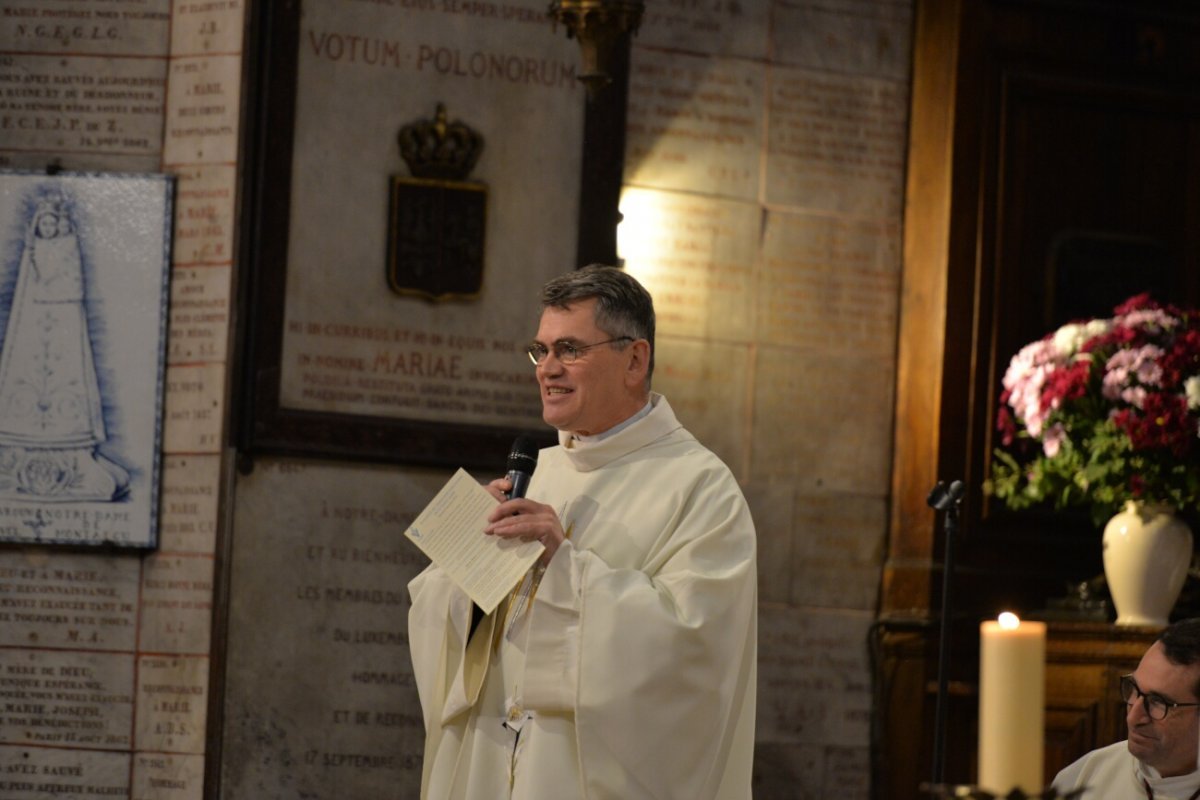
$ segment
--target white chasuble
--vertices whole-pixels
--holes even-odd
[[[439,570],[432,566],[410,583],[409,638],[426,729],[422,797],[431,800],[573,800],[739,800],[750,797],[755,703],[757,620],[755,531],[743,495],[727,467],[680,426],[665,399],[654,394],[652,412],[610,437],[584,443],[561,434],[560,445],[542,452],[527,497],[556,508],[568,538],[533,587],[521,587],[470,635],[471,601]]]

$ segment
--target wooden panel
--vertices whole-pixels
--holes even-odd
[[[1179,305],[1200,300],[1200,228],[1191,223],[1200,205],[1200,5],[1174,2],[1106,3],[917,0],[893,466],[893,498],[882,600],[885,613],[935,609],[940,581],[913,574],[923,569],[935,574],[942,548],[940,522],[924,502],[935,481],[961,479],[967,484],[958,572],[971,587],[969,610],[990,614],[1001,604],[1030,611],[1071,581],[1089,579],[1100,572],[1099,535],[1084,514],[1016,513],[987,506],[981,488],[989,469],[999,379],[1016,349],[1083,309],[1096,314],[1143,283],[1129,278],[1159,271],[1153,284]],[[1130,250],[1155,268],[1099,269]],[[1078,269],[1097,263],[1095,284],[1080,288]]]
[[[1045,772],[1047,784],[1061,768],[1093,749],[1125,739],[1124,706],[1117,693],[1119,677],[1134,670],[1143,654],[1157,636],[1158,629],[1121,627],[1106,624],[1050,622],[1048,628],[1046,673]],[[918,789],[932,774],[933,733],[937,686],[937,630],[892,628],[882,623],[876,679],[882,747],[877,757],[875,783],[881,798],[907,800],[927,796]],[[978,638],[970,636],[972,625],[963,624],[954,630],[947,711],[947,736],[944,781],[955,784],[972,784],[976,774],[978,683]]]

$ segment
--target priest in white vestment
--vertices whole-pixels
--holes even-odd
[[[473,621],[473,602],[433,565],[411,582],[410,645],[426,730],[422,794],[428,800],[651,800],[742,800],[750,797],[755,715],[757,618],[755,530],[744,497],[728,468],[680,425],[665,397],[651,392],[655,314],[650,296],[637,281],[616,268],[593,266],[554,279],[543,289],[541,323],[529,353],[536,366],[545,420],[559,431],[559,445],[541,452],[526,497],[501,502],[480,534],[541,541],[546,549],[541,560],[491,615]],[[502,501],[511,484],[499,478],[488,489]]]
[[[1127,707],[1126,718],[1129,739],[1090,752],[1058,773],[1052,785],[1061,794],[1082,790],[1081,800],[1198,800],[1200,796],[1200,769],[1197,764],[1200,745],[1200,618],[1177,621],[1165,629],[1144,655],[1135,671],[1120,678],[1120,690]]]

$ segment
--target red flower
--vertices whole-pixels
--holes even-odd
[[[1047,375],[1040,399],[1040,404],[1043,411],[1053,408],[1061,408],[1064,403],[1084,396],[1087,390],[1091,366],[1089,361],[1077,361],[1066,367],[1053,371]]]
[[[1172,344],[1159,360],[1163,373],[1163,385],[1167,387],[1177,386],[1185,378],[1200,373],[1200,330],[1190,329],[1178,335]]]
[[[1134,450],[1144,450],[1158,448],[1168,449],[1175,455],[1181,457],[1187,454],[1195,437],[1195,425],[1188,419],[1186,398],[1181,395],[1155,392],[1146,395],[1141,414],[1130,408],[1117,412],[1113,418],[1115,424],[1129,435]]]
[[[1087,340],[1080,348],[1080,352],[1089,353],[1111,347],[1117,349],[1123,346],[1140,346],[1148,338],[1143,331],[1125,326],[1114,326],[1110,331]]]
[[[1147,292],[1133,296],[1114,308],[1114,313],[1118,316],[1141,310],[1153,310],[1161,308],[1160,304],[1152,299],[1151,295]]]
[[[1014,418],[1006,404],[1002,404],[997,413],[996,431],[1000,433],[1001,442],[1005,446],[1011,446],[1016,437],[1017,429]]]

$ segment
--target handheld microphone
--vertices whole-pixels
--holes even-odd
[[[538,447],[531,437],[521,434],[514,442],[508,457],[506,478],[512,483],[512,488],[507,494],[508,499],[524,497],[528,487],[533,472],[536,467],[538,455]]]

